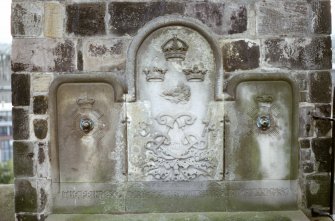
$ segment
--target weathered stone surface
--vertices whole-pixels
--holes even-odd
[[[312,115],[314,108],[311,106],[304,106],[306,107],[301,107],[299,110],[299,137],[309,137],[313,136],[313,130],[314,132],[313,126],[313,122]]]
[[[38,156],[38,160],[39,164],[42,164],[45,160],[46,156],[45,155],[44,148],[42,147],[46,146],[44,144],[40,145],[39,143]]]
[[[83,42],[83,61],[84,65],[83,69],[86,71],[106,71],[121,70],[125,70],[126,56],[126,51],[128,47],[128,41],[117,39],[102,39],[98,40],[94,39],[90,39]]]
[[[316,116],[329,117],[331,116],[331,105],[329,104],[315,104],[315,114]],[[327,84],[329,83],[328,81]]]
[[[33,123],[34,127],[34,131],[35,135],[38,139],[44,139],[46,137],[48,130],[48,124],[47,120],[41,119],[34,119]]]
[[[307,176],[307,191],[306,195],[307,203],[307,207],[309,208],[313,205],[325,206],[325,207],[329,206],[330,192],[330,177],[328,173],[318,173],[316,174],[312,174]]]
[[[308,12],[309,8],[306,2],[300,1],[257,1],[256,6],[257,22],[256,29],[258,34],[262,34],[266,35],[271,34],[282,34],[301,33],[305,33],[308,31],[309,25],[308,19],[305,18],[309,16]]]
[[[18,212],[37,212],[37,197],[36,186],[35,181],[24,180],[20,179],[16,179],[15,182],[15,211]]]
[[[158,2],[113,2],[109,4],[109,9],[108,9],[110,17],[109,26],[110,24],[110,33],[117,35],[124,35],[126,34],[131,35],[135,35],[139,29],[145,25],[149,21],[157,17],[169,14],[178,14],[182,15],[185,10],[185,3],[160,1]]]
[[[315,130],[317,137],[330,136],[331,136],[331,127],[332,129],[331,121],[325,120],[315,120]]]
[[[86,36],[101,35],[106,34],[105,21],[106,3],[82,3],[80,4],[67,5],[66,9],[67,21],[66,28],[67,26],[67,31],[70,35],[72,33],[76,35]]]
[[[30,75],[28,74],[15,74],[15,73],[11,75],[12,87],[12,102],[13,106],[29,106],[30,104]]]
[[[33,99],[33,113],[36,114],[46,114],[48,107],[48,100],[47,96],[40,95],[38,96],[34,96]]]
[[[44,20],[44,36],[54,38],[61,38],[63,35],[63,31],[64,33],[63,27],[65,12],[64,6],[58,2],[46,2],[44,6],[45,15]]]
[[[303,166],[303,172],[306,173],[310,173],[314,172],[314,164],[311,162],[304,162],[302,168]]]
[[[3,221],[15,221],[14,206],[14,185],[10,184],[0,184],[0,200],[1,198],[0,205],[0,213],[1,215],[0,220]]]
[[[28,110],[27,110],[23,108],[13,108],[12,112],[13,114],[13,139],[16,140],[24,140],[29,138],[29,119]]]
[[[31,85],[33,94],[34,93],[45,93],[49,91],[49,87],[51,82],[53,78],[52,74],[44,73],[34,73],[32,74],[32,78]]]
[[[14,161],[14,174],[16,178],[19,177],[30,177],[34,176],[35,172],[34,165],[34,146],[32,143],[26,142],[14,141],[13,145],[14,157],[13,155]]]
[[[300,152],[300,160],[303,161],[307,161],[311,160],[311,149],[301,149]]]
[[[317,34],[330,34],[331,32],[331,1],[312,0],[311,2],[312,16],[311,21],[312,31]]]
[[[17,217],[17,221],[45,221],[45,217],[46,218],[42,213],[39,217],[39,215],[33,215],[23,214],[25,215],[21,214],[17,214],[16,217]]]
[[[51,39],[16,39],[13,41],[12,64],[12,71],[29,71],[33,72],[42,71],[55,71],[59,72],[74,71],[76,66],[76,60],[75,43],[70,40],[59,40],[59,41]]]
[[[247,70],[254,69],[259,67],[259,56],[260,58],[259,45],[255,42],[246,40],[238,40],[240,41],[236,41],[225,43],[222,48],[223,52],[223,59],[224,67],[225,71],[229,71],[227,72],[238,70]]]
[[[310,88],[309,90],[311,102],[320,103],[330,103],[331,101],[332,85],[331,76],[330,72],[326,71],[328,72],[316,72],[310,73],[309,78],[309,82]]]
[[[331,69],[331,41],[330,37],[318,37],[314,38],[301,38],[297,39],[293,38],[281,38],[271,39],[265,40],[263,45],[264,55],[264,60],[268,65],[279,68],[298,69],[316,70],[325,69]]]
[[[224,3],[202,2],[196,2],[192,3],[186,3],[186,15],[197,19],[212,29],[212,31],[218,34],[231,34],[242,33],[247,30],[247,6],[234,3]]]
[[[314,138],[312,141],[312,149],[314,153],[316,162],[316,170],[319,172],[330,172],[331,162],[331,157],[330,152],[331,154],[332,139],[330,138]]]
[[[247,30],[247,10],[246,6],[241,6],[237,9],[232,11],[232,13],[230,19],[231,23],[230,28],[228,32],[230,34],[242,33]]]
[[[308,139],[301,139],[299,140],[300,148],[310,148],[310,140]]]
[[[22,2],[18,3],[14,3],[12,6],[12,18],[11,31],[13,36],[40,36],[42,32],[42,22],[43,8],[43,4],[40,2],[31,2],[27,3]]]

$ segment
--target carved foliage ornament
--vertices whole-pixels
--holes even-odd
[[[207,140],[208,133],[214,130],[214,126],[206,122],[201,137],[185,132],[185,128],[194,124],[196,120],[196,117],[189,113],[182,113],[177,115],[163,114],[158,115],[155,119],[158,124],[164,126],[166,132],[149,132],[149,124],[141,123],[141,136],[149,136],[150,140],[145,145],[145,150],[146,148],[144,163],[142,167],[146,176],[150,175],[158,180],[169,181],[185,181],[194,179],[200,176],[212,176],[217,164],[216,151],[208,149]]]

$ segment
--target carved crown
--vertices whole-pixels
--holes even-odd
[[[189,46],[184,41],[180,39],[175,35],[175,36],[164,43],[161,47],[166,59],[166,60],[177,59],[181,60],[185,60],[186,54]]]
[[[77,103],[80,107],[81,108],[92,108],[95,102],[95,99],[86,97],[85,98],[81,98],[77,99]]]
[[[153,68],[151,69],[153,70],[151,70],[147,68],[144,69],[143,72],[146,76],[146,80],[150,82],[155,81],[164,81],[165,76],[165,72],[166,74],[167,70],[162,69],[155,67]]]
[[[186,77],[187,81],[204,81],[204,78],[207,72],[207,70],[203,70],[199,69],[197,65],[193,66],[193,69],[183,69],[183,71]]]
[[[261,96],[258,96],[254,99],[258,102],[265,103],[272,103],[273,101],[273,97],[269,95],[259,95]]]

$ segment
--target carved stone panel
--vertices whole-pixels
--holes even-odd
[[[128,170],[129,180],[136,181],[180,181],[203,180],[217,180],[222,178],[223,164],[223,104],[214,100],[214,94],[216,69],[214,56],[210,45],[204,37],[192,29],[179,26],[171,26],[156,30],[147,37],[139,48],[136,59],[136,86],[137,102],[127,105],[129,121],[128,128]]]
[[[293,138],[295,133],[293,115],[294,117],[293,90],[289,82],[283,81],[247,81],[239,83],[236,88],[236,102],[233,106],[227,107],[227,119],[226,132],[227,144],[226,179],[231,180],[265,180],[269,179],[274,180],[290,179],[294,176],[295,148]]]
[[[58,144],[59,182],[97,182],[118,181],[122,180],[123,164],[124,161],[123,154],[125,147],[122,134],[121,121],[120,115],[122,106],[120,103],[114,103],[115,92],[112,86],[106,83],[64,83],[57,89],[57,98]]]

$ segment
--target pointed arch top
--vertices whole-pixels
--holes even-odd
[[[128,49],[126,67],[126,75],[128,87],[128,93],[127,102],[133,102],[137,100],[136,91],[136,61],[137,53],[144,40],[153,32],[161,28],[172,26],[183,26],[192,29],[197,32],[205,38],[209,43],[214,55],[215,61],[216,80],[215,89],[215,100],[223,100],[222,95],[223,74],[224,74],[223,66],[222,61],[222,53],[218,44],[217,40],[214,38],[215,34],[206,26],[197,20],[188,17],[173,15],[163,16],[152,20],[143,27],[139,31],[130,44]]]

